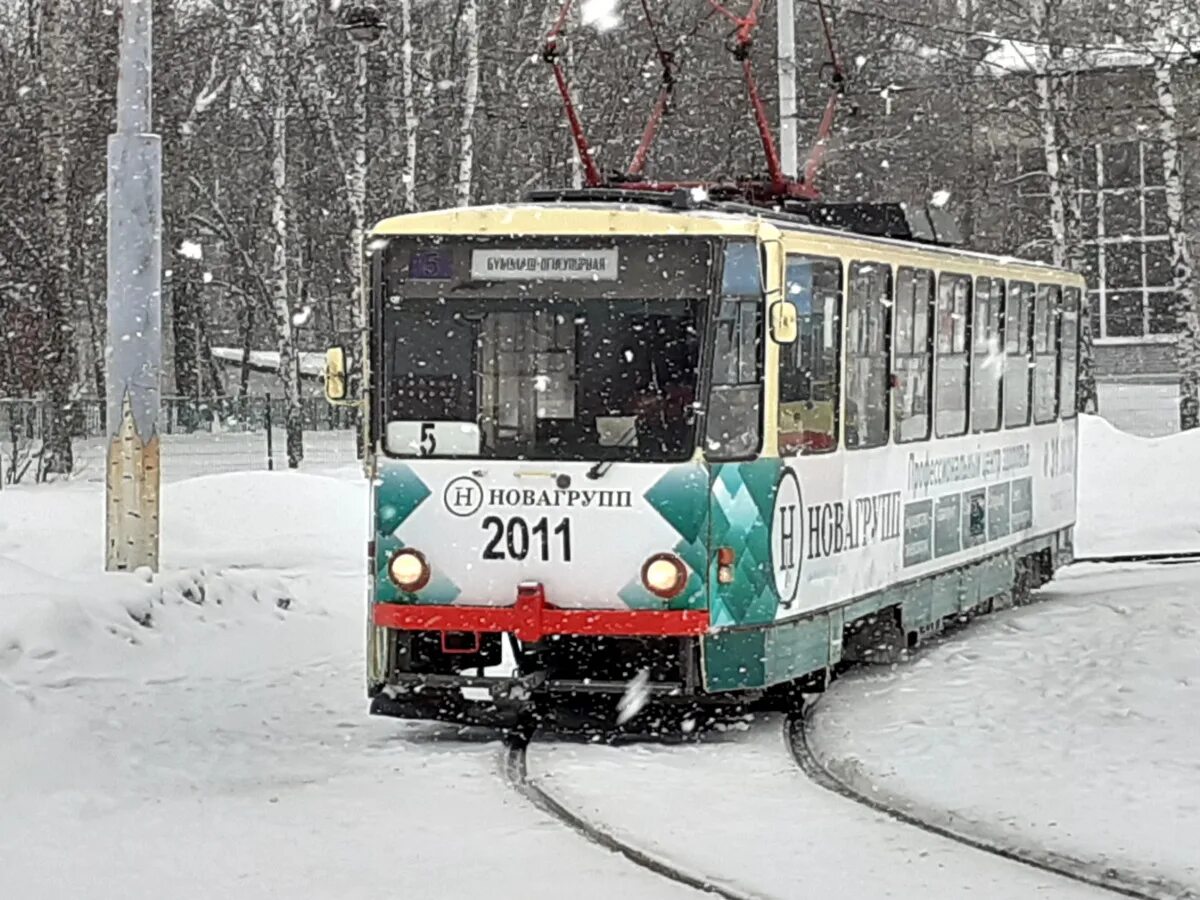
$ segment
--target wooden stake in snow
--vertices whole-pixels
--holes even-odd
[[[161,142],[151,131],[151,44],[152,12],[150,0],[123,0],[121,10],[116,133],[110,136],[108,150],[108,250],[106,375],[108,447],[106,479],[106,568],[110,571],[132,571],[144,566],[157,571],[159,560],[159,470],[158,429],[160,411],[161,329]]]

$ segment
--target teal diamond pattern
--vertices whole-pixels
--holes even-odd
[[[777,599],[770,559],[770,521],[781,464],[778,459],[763,459],[752,462],[723,464],[715,467],[712,495],[712,547],[730,546],[736,554],[734,582],[729,585],[717,584],[715,570],[710,575],[711,619],[715,626],[760,624],[772,621],[777,607]]]
[[[399,529],[431,494],[430,489],[409,465],[401,464],[384,464],[375,487],[375,498],[377,526],[375,568],[375,598],[377,602],[446,605],[454,602],[461,594],[461,589],[434,565],[434,570],[430,583],[416,593],[401,592],[388,576],[387,565],[392,555],[407,544],[398,536]]]
[[[376,495],[377,529],[381,535],[392,535],[431,494],[429,488],[409,466],[404,464],[385,464],[381,469],[379,480],[375,487]]]
[[[707,564],[708,478],[705,469],[698,465],[690,464],[672,467],[643,495],[648,503],[672,528],[681,538],[672,549],[690,568],[689,579],[682,593],[666,603],[646,590],[640,580],[640,573],[630,580],[618,595],[631,609],[703,609],[705,604],[705,573]]]

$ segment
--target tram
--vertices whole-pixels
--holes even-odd
[[[584,190],[540,194],[520,203],[417,213],[382,220],[368,236],[368,331],[362,348],[329,351],[326,384],[331,401],[346,400],[348,355],[359,357],[372,512],[366,685],[375,714],[481,723],[509,722],[564,702],[607,710],[640,678],[654,704],[722,704],[817,688],[845,661],[891,659],[952,620],[1019,600],[1072,559],[1077,435],[1075,404],[1082,277],[1053,267],[955,249],[894,216],[864,217],[886,227],[867,227],[708,199],[685,189],[672,192]]]

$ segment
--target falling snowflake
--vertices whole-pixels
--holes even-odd
[[[932,196],[931,201],[931,205],[937,208],[944,208],[948,203],[951,196],[950,192],[946,190],[937,190]]]
[[[185,258],[197,261],[203,259],[203,248],[199,243],[189,240],[185,240],[180,243],[178,251]]]
[[[610,30],[618,26],[621,21],[620,16],[617,10],[618,0],[585,0],[581,7],[581,21],[586,26],[590,26],[601,32]]]
[[[617,706],[618,710],[617,724],[624,724],[637,715],[645,706],[650,698],[649,681],[649,673],[648,669],[642,669],[635,677],[628,682],[626,689]]]
[[[293,314],[292,319],[292,323],[294,327],[302,327],[307,324],[312,314],[312,309],[310,305],[305,305],[303,309]]]

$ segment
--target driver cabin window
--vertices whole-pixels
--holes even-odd
[[[712,382],[707,413],[705,449],[709,459],[740,459],[756,455],[761,442],[762,305],[763,299],[759,251],[756,243],[747,241],[728,244],[725,250],[721,297],[717,304],[713,323]]]
[[[787,258],[785,296],[796,307],[798,319],[798,338],[793,344],[780,347],[779,365],[778,443],[780,456],[831,452],[837,449],[839,427],[842,264],[837,258],[792,255]]]

